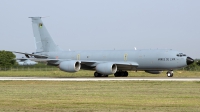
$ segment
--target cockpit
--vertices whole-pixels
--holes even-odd
[[[179,57],[186,56],[186,54],[180,53],[176,55]]]
[[[189,65],[192,64],[194,62],[194,59],[191,58],[186,55],[186,54],[183,53],[179,53],[176,55],[177,57],[186,57],[186,63],[187,63],[187,65]],[[187,57],[186,56],[187,56]]]

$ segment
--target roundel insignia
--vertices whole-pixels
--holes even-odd
[[[42,28],[43,24],[41,23],[39,23],[39,27]]]

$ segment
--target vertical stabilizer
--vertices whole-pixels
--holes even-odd
[[[35,39],[36,48],[36,52],[45,52],[58,51],[60,50],[58,46],[55,44],[47,30],[41,19],[41,17],[30,17],[32,20],[32,24],[33,32]]]

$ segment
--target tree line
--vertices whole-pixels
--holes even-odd
[[[195,59],[194,63],[190,64],[190,65],[183,68],[184,70],[191,71],[200,71],[200,59]]]
[[[5,67],[9,67],[13,66],[16,62],[15,58],[17,57],[11,52],[7,51],[2,50],[4,51],[0,51],[0,66],[1,68]]]

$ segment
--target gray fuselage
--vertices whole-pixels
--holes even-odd
[[[117,63],[115,62],[124,63],[122,62],[129,63],[137,63],[139,67],[123,66],[117,65],[118,70],[170,70],[177,69],[182,67],[187,66],[187,57],[186,55],[182,56],[176,56],[181,53],[180,52],[172,50],[109,50],[107,51],[69,51],[55,52],[51,52],[45,53],[43,54],[48,55],[48,58],[52,59],[56,59],[71,60],[76,60],[81,62],[82,69],[92,69],[97,65],[89,64],[84,64],[84,61],[93,61],[97,62],[98,65],[98,61],[102,63],[103,62],[112,62]],[[54,63],[54,61],[48,63],[57,65],[60,63],[58,62]]]

